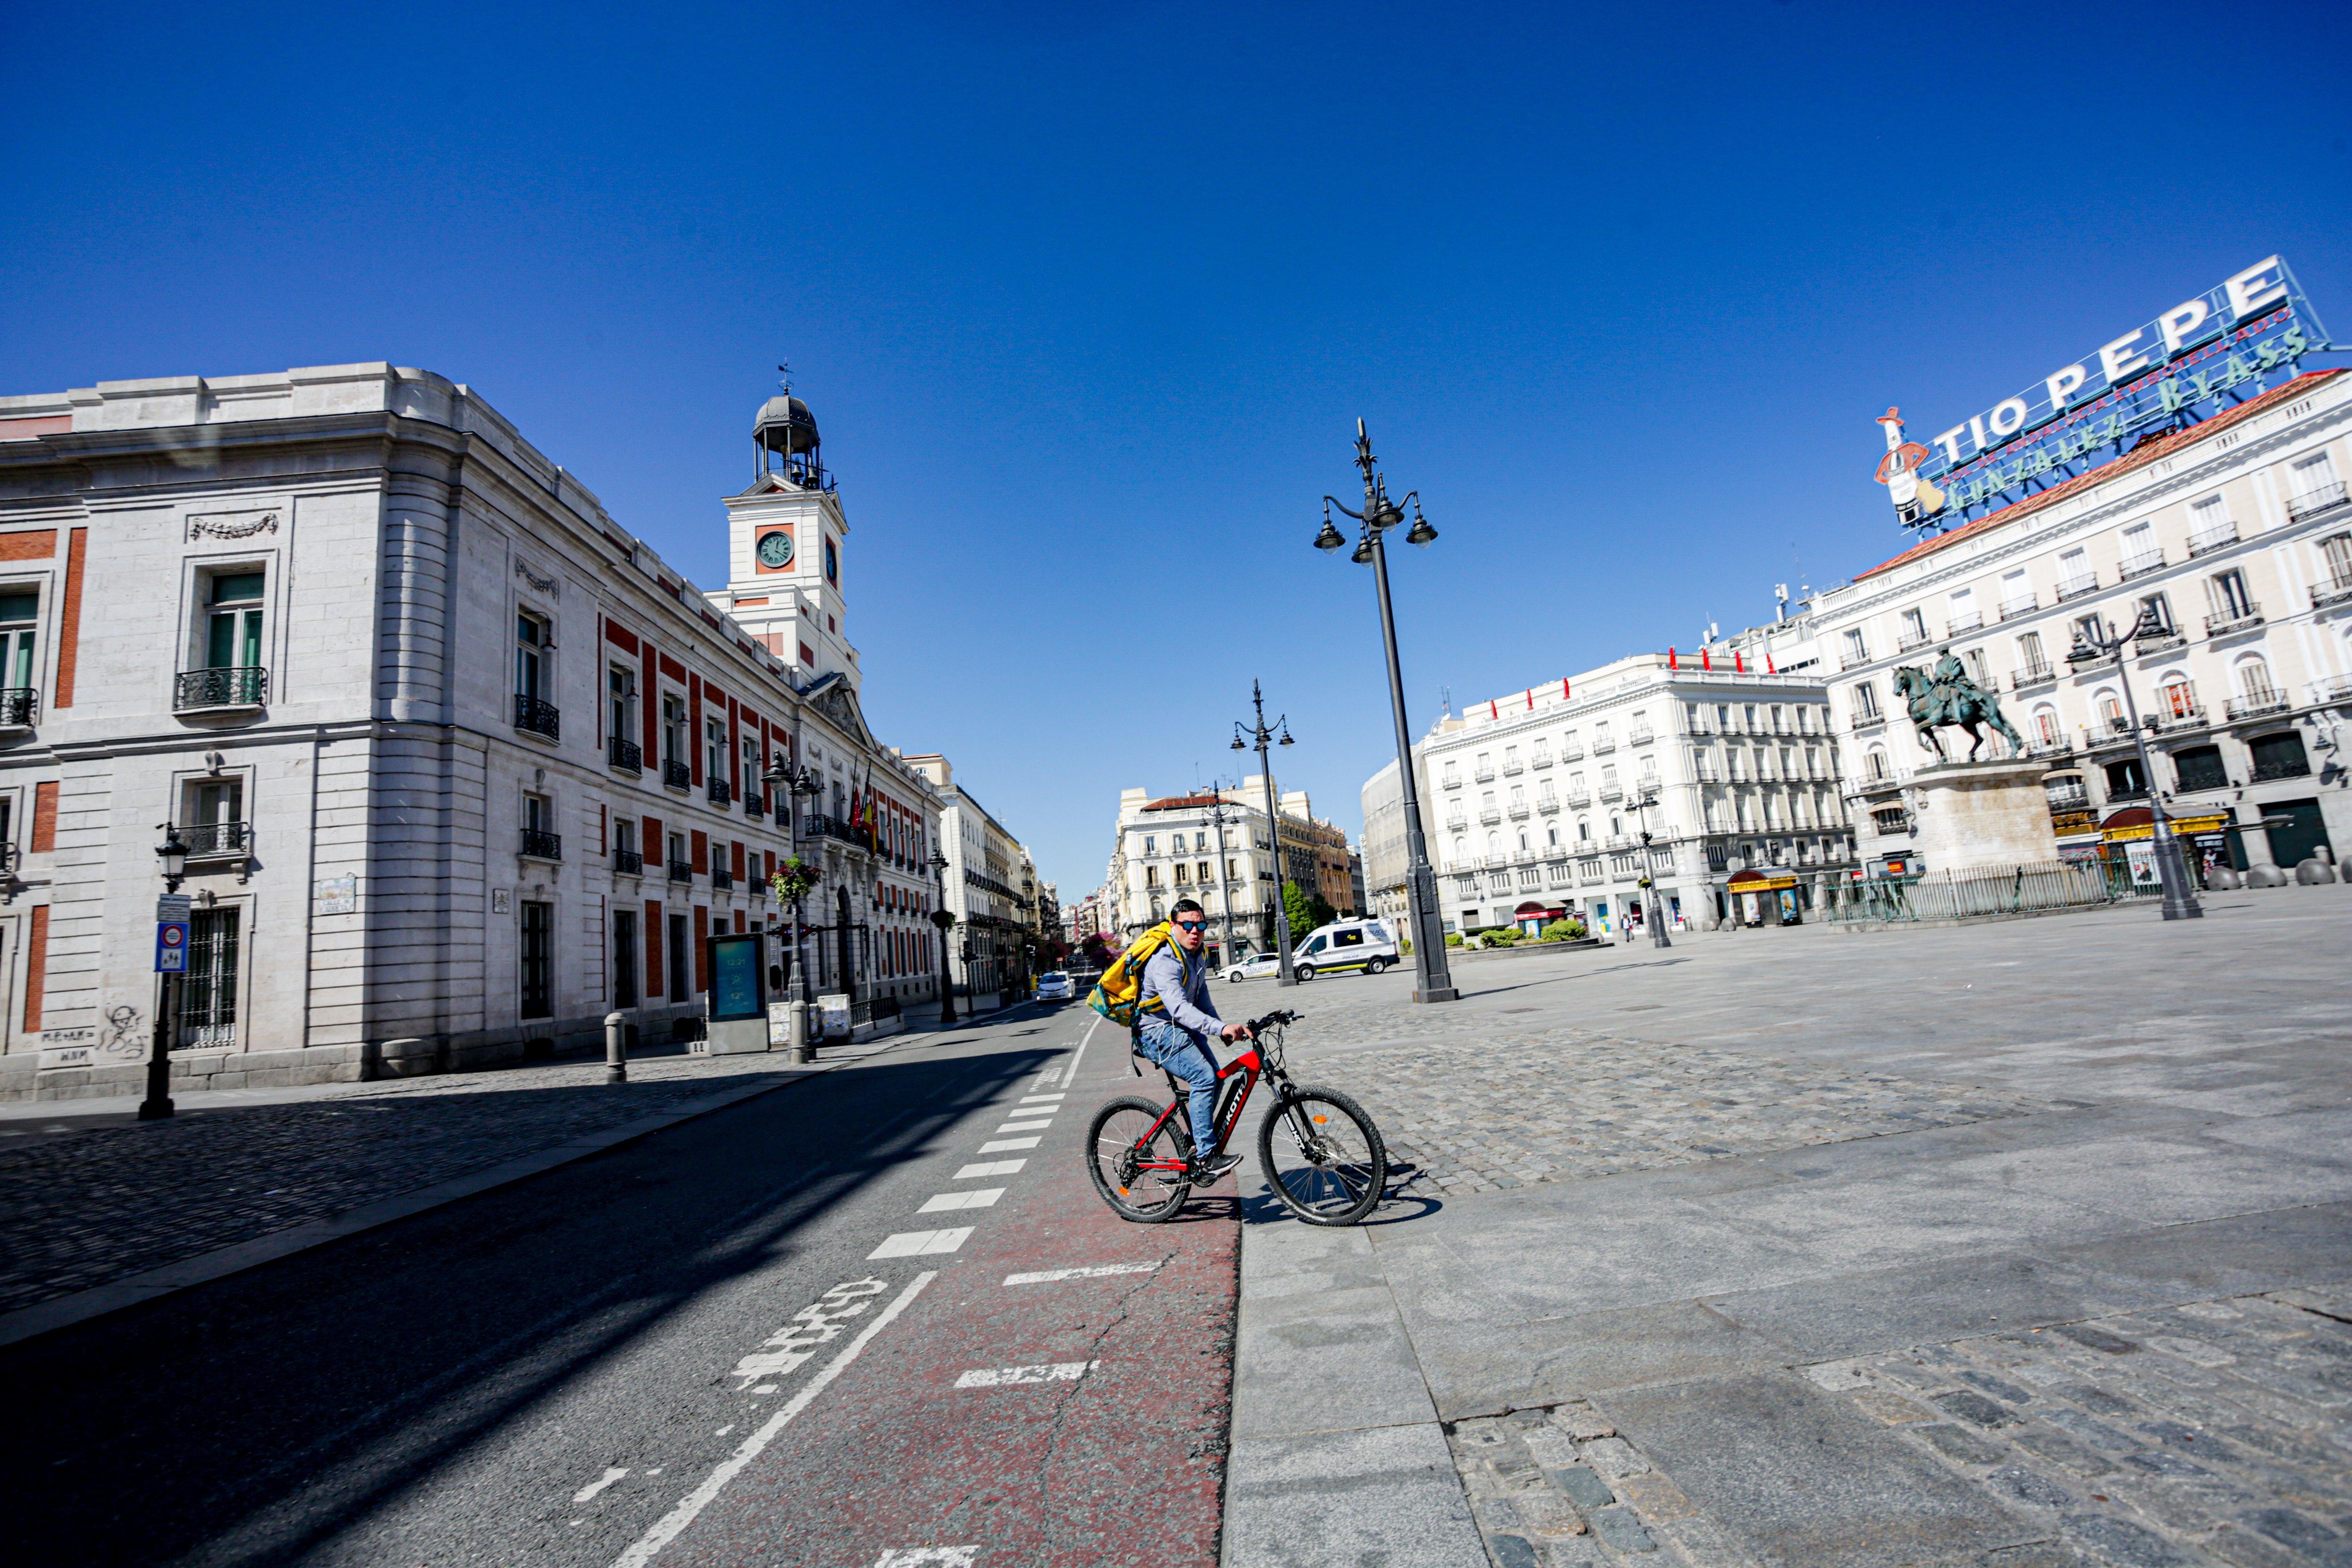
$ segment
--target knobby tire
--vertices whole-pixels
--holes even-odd
[[[1108,1101],[1098,1110],[1089,1125],[1087,1144],[1087,1172],[1099,1195],[1122,1219],[1143,1224],[1164,1223],[1176,1215],[1189,1197],[1192,1183],[1179,1173],[1121,1170],[1121,1158],[1168,1108],[1139,1096],[1124,1096]],[[1184,1161],[1190,1152],[1176,1122],[1186,1111],[1180,1104],[1142,1152],[1146,1159]],[[1165,1194],[1155,1202],[1139,1201],[1149,1194]]]
[[[1278,1103],[1260,1123],[1258,1155],[1266,1184],[1299,1220],[1315,1226],[1338,1226],[1360,1223],[1379,1204],[1386,1184],[1386,1150],[1377,1127],[1356,1101],[1337,1089],[1301,1086]]]

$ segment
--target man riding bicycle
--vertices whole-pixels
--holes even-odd
[[[1216,1059],[1210,1042],[1213,1037],[1229,1042],[1250,1036],[1247,1025],[1223,1023],[1207,990],[1207,964],[1202,953],[1207,920],[1203,905],[1184,898],[1171,910],[1171,942],[1152,955],[1144,967],[1134,1050],[1187,1084],[1192,1138],[1192,1180],[1201,1184],[1212,1184],[1241,1164],[1242,1155],[1215,1153]]]

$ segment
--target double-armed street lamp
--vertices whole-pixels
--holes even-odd
[[[1221,906],[1223,923],[1222,962],[1228,966],[1235,963],[1232,921],[1233,881],[1227,858],[1224,828],[1228,819],[1223,808],[1223,785],[1214,785],[1210,814],[1215,832],[1220,881],[1222,889]]]
[[[948,936],[955,923],[955,916],[949,904],[943,874],[950,863],[941,851],[935,847],[928,862],[935,874],[939,889],[939,901],[930,918],[939,932],[940,1007],[940,1023],[942,1028],[956,1023],[953,998],[953,983]]]
[[[1400,504],[1388,499],[1363,420],[1360,419],[1356,462],[1364,479],[1364,510],[1356,512],[1328,494],[1324,499],[1324,522],[1313,543],[1327,553],[1345,547],[1346,541],[1330,518],[1333,508],[1359,521],[1361,532],[1351,561],[1373,567],[1397,742],[1408,861],[1407,879],[1416,972],[1415,1003],[1430,1003],[1457,999],[1446,959],[1434,873],[1429,863],[1416,787],[1410,733],[1385,557],[1384,534],[1405,520]],[[1423,513],[1416,489],[1402,498],[1412,504],[1413,520],[1406,542],[1424,549],[1439,536]],[[1286,944],[1285,974],[1288,968]]]
[[[1645,919],[1650,927],[1653,945],[1660,948],[1672,946],[1665,928],[1663,908],[1654,889],[1650,850],[1654,837],[1647,825],[1646,812],[1659,803],[1654,789],[1645,789],[1627,801],[1627,805],[1636,812],[1640,826],[1639,836],[1643,847],[1643,860],[1639,886],[1642,890]]]
[[[2194,882],[2190,879],[2155,775],[2129,679],[2118,654],[2124,642],[2159,637],[2170,632],[2153,605],[2148,605],[2128,632],[2117,634],[2111,623],[2087,616],[2076,625],[2069,660],[2078,667],[2095,659],[2116,658],[2130,729],[2151,813],[2153,851],[2162,891],[2162,918],[2167,921],[2201,918],[2203,912]],[[2104,627],[2104,634],[2085,628],[2093,625]]]
[[[798,860],[803,808],[790,797],[814,801],[824,790],[822,776],[813,767],[792,765],[783,751],[778,749],[761,777],[770,791],[772,805],[789,812],[789,841],[792,858]],[[804,889],[793,897],[791,948],[792,961],[799,981],[800,1000],[805,1005],[814,1001],[810,978],[802,951]]]
[[[175,1105],[169,1092],[169,1062],[181,986],[184,982],[184,967],[190,958],[184,940],[178,958],[180,970],[165,969],[159,951],[157,1011],[147,1071],[146,1094],[136,1113],[140,1121],[170,1118],[175,1114]],[[167,895],[176,895],[183,881],[190,848],[172,824],[161,825],[165,837],[155,851]],[[184,909],[177,915],[179,931],[186,932]],[[159,917],[159,950],[167,921]]]
[[[1278,957],[1278,984],[1282,986],[1296,985],[1287,910],[1282,892],[1287,884],[1280,837],[1279,818],[1268,755],[1270,743],[1286,747],[1296,743],[1286,729],[1286,715],[1278,716],[1272,727],[1265,723],[1261,686],[1253,679],[1254,722],[1248,726],[1235,721],[1231,750],[1247,750],[1253,742],[1258,756],[1276,879],[1273,910]]]

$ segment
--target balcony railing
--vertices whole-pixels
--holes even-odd
[[[2172,731],[2206,726],[2209,721],[2201,703],[2191,702],[2185,705],[2178,711],[2168,710],[2149,715],[2147,721],[2149,730],[2158,732]]]
[[[2326,583],[2314,584],[2310,590],[2314,609],[2324,608],[2352,600],[2352,578],[2338,578]]]
[[[690,859],[673,858],[667,861],[667,879],[673,882],[691,883],[693,874]]]
[[[1468,825],[1467,818],[1464,816],[1454,816],[1446,819],[1445,826],[1448,830],[1457,832],[1465,830]]]
[[[1478,820],[1483,824],[1490,826],[1498,824],[1501,819],[1500,809],[1494,807],[1482,807],[1478,813]]]
[[[1571,763],[1582,759],[1585,753],[1580,744],[1563,745],[1558,759],[1564,763]]]
[[[1841,656],[1840,671],[1848,671],[1872,662],[1871,657],[1866,648],[1849,648]]]
[[[666,787],[685,790],[691,789],[691,771],[689,765],[682,761],[666,760],[663,763],[663,783]]]
[[[2160,633],[2137,638],[2135,642],[2136,657],[2147,657],[2184,647],[2188,642],[2185,635],[2176,629],[2168,628]]]
[[[1951,618],[1947,626],[1948,637],[1957,637],[1968,632],[1977,630],[1984,625],[1981,611],[1969,611]]]
[[[1594,755],[1607,754],[1616,750],[1616,742],[1612,739],[1604,736],[1596,738],[1591,743],[1591,751]]]
[[[2287,504],[2291,518],[2299,521],[2344,504],[2347,498],[2347,483],[2341,481],[2323,486],[2291,499]]]
[[[2090,808],[2090,798],[2086,789],[2078,787],[2068,791],[2050,793],[2048,798],[2049,808],[2053,813],[2086,810]]]
[[[2009,680],[2012,691],[2021,691],[2051,683],[2058,678],[2054,667],[2043,664],[2032,666],[2013,673]]]
[[[1492,781],[1496,777],[1495,769],[1491,765],[1478,768],[1475,771],[1473,776],[1475,782],[1484,783]]]
[[[37,689],[27,688],[0,689],[0,730],[31,729],[37,721],[38,710]]]
[[[179,829],[192,859],[244,856],[250,849],[250,826],[243,821],[184,826]]]
[[[1540,769],[1549,767],[1553,760],[1549,753],[1544,751],[1538,751],[1530,758],[1530,766]]]
[[[2002,604],[2000,610],[2000,618],[2004,621],[2039,611],[2038,597],[2032,595],[2028,595],[2021,599]]]
[[[1627,744],[1637,745],[1653,742],[1654,736],[1654,731],[1646,727],[1633,729],[1627,736]]]
[[[868,847],[865,837],[845,821],[824,814],[811,812],[806,815],[803,826],[803,835],[829,837],[859,848]],[[989,889],[1009,899],[1012,895],[999,885],[967,871],[966,881],[983,881]]]
[[[1604,802],[1614,801],[1622,798],[1623,791],[1622,785],[1611,784],[1603,784],[1599,791],[1599,798]]]
[[[1564,798],[1570,807],[1581,807],[1589,804],[1591,797],[1588,790],[1581,788],[1570,790]]]
[[[2308,687],[2309,696],[2308,700],[2315,705],[2352,702],[2352,677],[2337,677],[2331,679],[2311,682]]]
[[[1538,811],[1546,814],[1556,814],[1560,808],[1560,803],[1557,795],[1547,795],[1539,796],[1536,804]]]
[[[1899,655],[1929,646],[1935,640],[1924,629],[1916,632],[1906,630],[1898,637],[1897,651]]]
[[[2234,521],[2229,521],[2213,529],[2192,535],[2189,542],[2189,554],[2192,558],[2226,547],[2238,542],[2240,536]]]
[[[2119,581],[2126,581],[2160,570],[2167,564],[2162,552],[2158,551],[2132,558],[2123,563],[2120,569]]]
[[[2225,704],[2226,716],[2232,721],[2250,719],[2288,710],[2294,704],[2284,693],[2272,690],[2230,698]]]
[[[550,739],[560,739],[560,713],[555,705],[543,700],[519,693],[514,698],[515,714],[513,725],[523,731],[542,735]]]
[[[732,803],[732,792],[730,784],[724,779],[713,776],[707,781],[707,795],[710,803],[723,808]]]
[[[2206,629],[2209,637],[2221,637],[2263,625],[2264,619],[2256,602],[2249,601],[2241,611],[2230,611],[2210,615],[2206,619]]]
[[[236,667],[181,672],[176,676],[173,707],[175,712],[260,708],[267,701],[269,672],[263,667]]]
[[[2105,793],[2109,804],[2148,799],[2150,790],[2144,784],[2127,784],[2109,788]]]
[[[642,772],[642,751],[636,743],[615,736],[608,739],[607,745],[608,767],[634,773]]]
[[[2095,592],[2098,588],[2097,576],[2094,574],[2087,576],[2068,581],[2061,584],[2056,590],[2056,600],[2061,603]]]
[[[520,852],[523,857],[553,861],[562,859],[562,843],[560,835],[535,829],[526,828],[521,830]]]
[[[2114,666],[2119,662],[2120,655],[2119,650],[2111,649],[2104,652],[2093,651],[2079,657],[2070,654],[2067,661],[2070,671],[2078,672]]]
[[[1516,820],[1525,820],[1530,816],[1530,809],[1527,802],[1516,801],[1509,804],[1507,814]]]
[[[722,890],[731,889],[735,882],[730,870],[724,868],[714,866],[710,873],[710,882],[714,890]]]
[[[614,851],[614,868],[616,874],[631,876],[641,876],[643,871],[643,856],[634,849],[619,848]]]
[[[2252,781],[2257,783],[2310,775],[2311,770],[2307,758],[2293,758],[2284,760],[2257,763],[2252,769]]]
[[[746,816],[756,818],[764,816],[766,809],[766,796],[760,793],[751,793],[743,796],[743,806]]]
[[[1524,765],[1515,760],[1505,763],[1501,772],[1507,776],[1518,775],[1524,772]]]

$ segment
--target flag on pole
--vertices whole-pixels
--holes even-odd
[[[1570,682],[1567,678],[1563,678],[1562,684],[1562,701],[1569,700],[1570,692]]]
[[[1712,668],[1711,658],[1711,650],[1707,646],[1703,644],[1702,648],[1702,669],[1710,672]]]
[[[1767,656],[1768,674],[1777,674],[1777,667],[1773,662],[1768,649]]]
[[[1738,673],[1746,673],[1744,666],[1744,659],[1739,650],[1735,647],[1735,671]]]
[[[1498,710],[1495,700],[1490,700],[1490,718],[1498,720],[1499,716]]]
[[[1533,708],[1532,696],[1532,689],[1528,689],[1526,695],[1527,696],[1526,706],[1528,710],[1531,711]]]
[[[1676,652],[1674,647],[1670,646],[1669,652],[1669,671],[1678,670],[1678,664]]]

